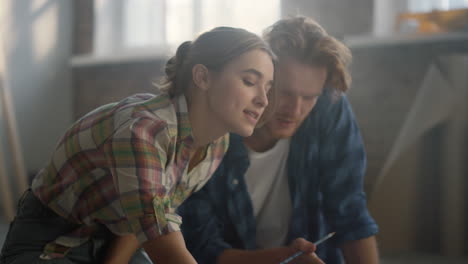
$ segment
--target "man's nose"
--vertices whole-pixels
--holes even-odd
[[[295,116],[300,115],[301,110],[301,98],[299,97],[291,97],[287,102],[287,106],[286,106],[288,113]]]

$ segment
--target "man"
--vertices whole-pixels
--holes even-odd
[[[295,263],[342,263],[343,256],[346,263],[378,264],[378,255],[375,237],[378,227],[367,211],[363,184],[366,162],[361,136],[349,104],[343,93],[349,88],[350,80],[346,67],[351,58],[349,50],[311,19],[303,17],[282,19],[268,29],[265,36],[278,57],[277,76],[277,102],[271,117],[264,126],[257,128],[252,136],[247,138],[231,135],[230,148],[222,163],[209,183],[200,191],[187,200],[179,210],[184,220],[182,227],[187,246],[199,263],[216,263],[220,264],[237,263],[277,263],[331,232],[336,232],[335,236],[317,247],[315,253],[302,254]]]

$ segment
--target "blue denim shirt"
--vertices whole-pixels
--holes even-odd
[[[366,158],[361,136],[349,103],[345,96],[334,97],[329,93],[325,93],[319,99],[316,105],[291,140],[287,168],[292,205],[292,216],[289,228],[288,243],[300,236],[310,241],[315,241],[330,232],[337,232],[334,237],[317,248],[317,255],[327,263],[342,263],[342,257],[339,248],[343,242],[370,237],[378,232],[378,226],[368,212],[366,196],[363,189],[363,181],[366,165]],[[218,256],[225,250],[230,248],[256,250],[256,227],[252,204],[244,179],[244,175],[249,165],[247,150],[240,136],[231,135],[229,150],[220,166],[204,188],[190,197],[178,209],[183,219],[182,229],[188,248],[199,263],[207,264],[215,263]]]

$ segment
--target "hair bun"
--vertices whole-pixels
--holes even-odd
[[[177,48],[176,55],[177,61],[182,62],[184,61],[191,48],[192,44],[192,41],[185,41]]]
[[[173,81],[176,79],[176,75],[179,69],[186,59],[187,55],[189,52],[192,45],[192,41],[185,41],[178,47],[175,56],[172,57],[166,62],[165,71],[167,78],[169,81]]]

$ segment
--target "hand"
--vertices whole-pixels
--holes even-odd
[[[324,262],[313,252],[316,250],[316,246],[313,243],[306,240],[302,238],[298,238],[293,241],[289,247],[295,252],[301,251],[305,253],[295,259],[290,263],[294,264],[324,264]]]

